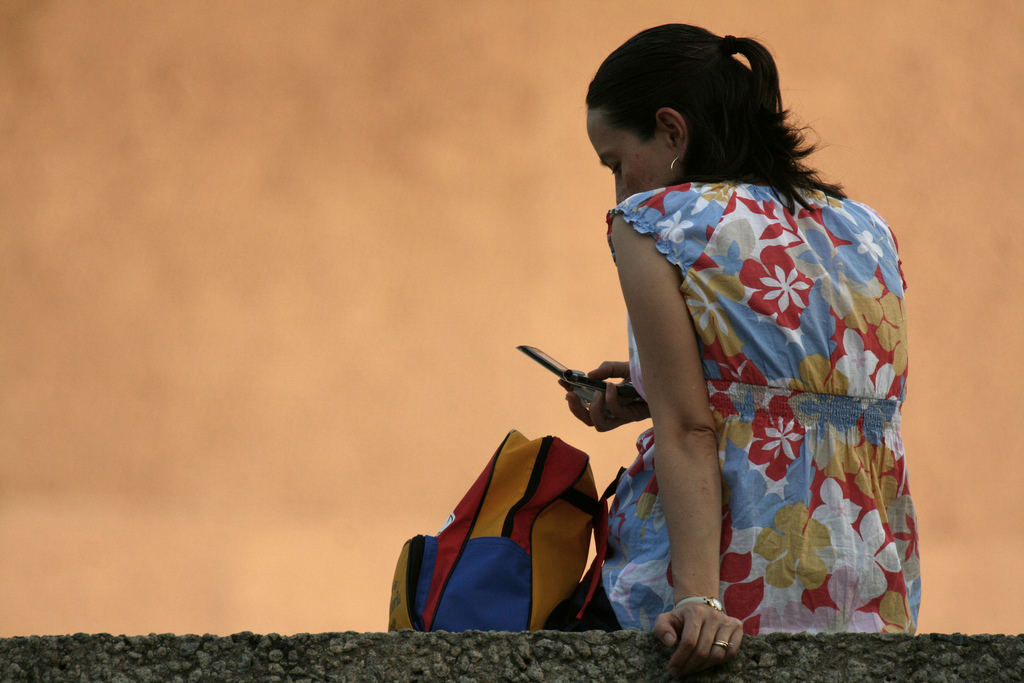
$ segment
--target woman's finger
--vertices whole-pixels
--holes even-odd
[[[616,385],[610,382],[607,382],[604,397],[605,403],[612,414],[618,416],[622,415],[622,407],[619,402],[618,391]]]
[[[620,426],[628,421],[611,414],[608,411],[604,393],[599,392],[595,392],[594,398],[591,402],[589,408],[591,421],[596,430],[600,432],[609,431]]]
[[[589,417],[594,427],[599,431],[606,431],[611,428],[608,424],[608,418],[604,412],[605,403],[604,400],[604,394],[600,392],[595,392],[594,396],[589,405]]]
[[[703,661],[699,654],[698,649],[700,643],[701,627],[701,622],[691,614],[684,620],[682,628],[678,635],[679,640],[675,651],[669,661],[669,671],[675,675],[684,675],[694,670]]]
[[[621,403],[619,398],[617,386],[609,381],[606,385],[606,390],[602,397],[604,404],[605,415],[609,414],[621,423],[629,422],[634,420],[630,414],[629,408]]]
[[[644,401],[634,402],[624,402],[620,397],[617,385],[608,382],[605,397],[605,404],[608,411],[618,420],[619,424],[625,424],[631,422],[641,421],[650,417],[649,407]]]
[[[590,378],[605,380],[611,378],[621,378],[628,381],[630,379],[629,366],[628,362],[618,361],[605,361],[597,368],[587,373]]]
[[[587,408],[583,406],[582,402],[576,394],[570,391],[566,395],[566,400],[571,413],[578,419],[591,427],[595,426],[591,419],[591,415]]]
[[[730,645],[726,652],[725,661],[731,660],[738,655],[743,636],[743,623],[737,619],[729,618],[733,623],[730,635],[727,639]]]
[[[703,670],[715,665],[723,663],[735,658],[738,654],[742,635],[742,622],[734,618],[726,617],[724,621],[718,628],[707,659],[697,670]]]
[[[702,632],[702,643],[698,649],[702,652],[706,653],[702,661],[692,670],[697,671],[722,663],[729,657],[729,652],[732,648],[731,639],[731,628],[724,624],[716,630],[713,626],[709,625]]]
[[[658,640],[668,647],[674,647],[678,641],[678,631],[682,628],[682,623],[676,619],[674,612],[664,612],[656,618],[653,631]]]

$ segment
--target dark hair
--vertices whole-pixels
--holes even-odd
[[[610,126],[630,131],[646,141],[655,134],[655,113],[663,106],[677,110],[689,124],[688,148],[682,165],[688,182],[746,181],[770,186],[793,207],[793,202],[808,206],[796,190],[818,190],[833,196],[844,197],[841,186],[824,182],[803,161],[816,147],[804,142],[803,129],[792,125],[782,105],[777,68],[767,48],[751,38],[719,37],[702,28],[681,24],[669,24],[645,30],[626,42],[605,59],[590,84],[586,100],[589,111],[601,110]],[[736,52],[746,58],[749,68],[733,56]]]

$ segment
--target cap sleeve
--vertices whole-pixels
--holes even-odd
[[[672,263],[678,265],[684,273],[689,270],[704,251],[712,234],[719,223],[734,193],[735,185],[731,184],[687,184],[649,191],[631,196],[608,213],[609,232],[613,218],[619,215],[639,233],[655,237],[658,250]]]

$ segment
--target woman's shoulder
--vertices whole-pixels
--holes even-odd
[[[708,208],[725,207],[734,193],[741,188],[741,184],[728,182],[716,183],[701,183],[693,182],[660,188],[632,195],[612,210],[611,214],[622,214],[625,218],[655,215],[664,217],[684,210],[691,214]]]
[[[608,213],[608,225],[618,216],[640,233],[654,237],[661,252],[685,270],[694,263],[718,232],[726,230],[735,238],[738,230],[750,235],[743,242],[774,236],[778,229],[787,229],[799,241],[805,237],[813,242],[815,235],[829,233],[844,243],[855,244],[874,253],[890,246],[895,254],[895,239],[886,223],[875,210],[857,201],[825,194],[816,190],[801,190],[799,198],[786,198],[772,187],[744,182],[691,182],[643,192],[629,197]]]
[[[613,221],[618,215],[640,233],[654,237],[659,251],[685,271],[699,255],[730,205],[739,185],[735,183],[685,183],[678,185],[656,189],[631,196],[608,213],[609,230]]]
[[[821,219],[822,214],[829,214],[839,220],[856,224],[887,225],[878,212],[865,204],[851,199],[829,195],[819,190],[800,190],[799,197],[786,198],[772,187],[745,182],[691,182],[642,192],[629,197],[609,212],[609,220],[618,214],[637,228],[652,232],[655,225],[665,226],[667,220],[677,223],[690,223],[704,227],[714,227],[734,213],[756,222],[759,215],[769,222],[778,221],[793,209],[793,219],[799,220],[812,214]]]
[[[716,226],[726,212],[740,184],[723,182],[719,183],[686,183],[652,190],[630,196],[608,213],[609,227],[614,216],[620,216],[641,233],[656,234],[665,239],[668,233],[674,234],[678,242],[684,232],[705,231]]]
[[[691,182],[656,189],[636,194],[626,199],[611,211],[609,215],[621,215],[629,222],[648,222],[668,217],[700,216],[704,218],[721,217],[739,208],[755,208],[768,215],[781,215],[784,209],[794,202],[790,202],[772,187],[745,182],[724,181],[720,182]],[[819,191],[806,191],[801,193],[800,202],[813,210],[818,209],[839,208],[848,203],[857,204],[848,200],[826,195]]]

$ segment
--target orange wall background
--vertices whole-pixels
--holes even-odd
[[[591,453],[600,482],[632,458],[636,428],[593,435],[565,411],[561,389],[513,347],[530,343],[583,370],[625,355],[624,311],[604,238],[603,214],[613,203],[611,178],[598,164],[583,130],[585,86],[605,55],[642,28],[677,20],[763,40],[777,54],[786,102],[825,142],[816,165],[889,219],[900,241],[909,288],[911,375],[904,434],[921,527],[924,585],[921,631],[1016,633],[1023,630],[1024,448],[1012,429],[1021,422],[1023,288],[1015,280],[1024,251],[1017,199],[1024,166],[1024,5],[1014,0],[978,2],[474,2],[48,2],[4,0],[0,4],[0,634],[372,631],[385,629],[391,575],[402,541],[417,533],[435,533],[510,427],[534,437],[553,432]]]

